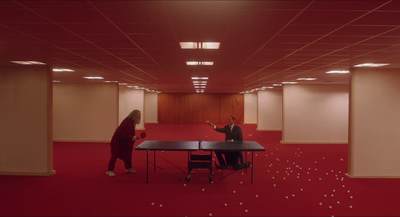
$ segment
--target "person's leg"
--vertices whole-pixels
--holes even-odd
[[[113,155],[112,154],[108,164],[108,170],[106,171],[113,171],[114,169],[117,158],[117,157]]]
[[[218,152],[216,151],[215,153],[216,155],[220,166],[225,166],[226,164],[225,160],[222,155],[223,154],[225,153],[221,152]]]
[[[128,173],[136,173],[136,170],[133,169],[132,166],[132,151],[130,151],[131,154],[128,155],[126,159],[124,159],[125,167],[125,171]]]

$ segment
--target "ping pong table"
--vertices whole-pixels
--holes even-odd
[[[254,151],[265,151],[265,148],[258,143],[254,141],[237,141],[233,142],[209,141],[166,141],[146,140],[136,147],[135,150],[146,150],[146,182],[149,183],[149,163],[154,164],[154,173],[156,170],[156,151],[188,151],[188,164],[189,166],[190,154],[191,152],[200,150],[205,151],[210,151],[212,157],[212,153],[216,151],[240,151],[251,152],[252,159],[251,160],[251,183],[253,183],[254,159]],[[154,159],[153,157],[153,162],[150,162],[149,157],[150,151],[153,151]],[[212,173],[212,165],[211,163],[210,173]],[[246,155],[245,155],[247,160],[247,153]],[[190,171],[189,167],[187,171]],[[212,180],[210,176],[210,181]]]

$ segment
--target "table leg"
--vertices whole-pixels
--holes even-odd
[[[148,168],[149,166],[148,167],[149,161],[149,155],[148,157],[149,153],[149,150],[146,150],[146,183],[148,183]]]
[[[253,176],[254,162],[254,151],[252,151],[252,156],[251,171],[251,184],[253,184]]]
[[[248,162],[247,159],[247,151],[245,151],[245,162],[243,163],[247,163]],[[245,170],[247,174],[247,166],[245,169]]]

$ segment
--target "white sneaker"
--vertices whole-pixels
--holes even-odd
[[[108,171],[107,170],[106,175],[110,177],[115,177],[116,176],[114,172],[112,171]]]
[[[128,173],[132,173],[132,174],[136,173],[136,170],[132,169],[134,168],[131,168],[124,170]]]

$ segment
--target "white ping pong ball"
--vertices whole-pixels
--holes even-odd
[[[255,195],[256,198],[258,198],[258,195]]]
[[[352,207],[350,204],[349,208],[351,209]]]
[[[246,214],[248,211],[246,208],[245,210]]]
[[[214,214],[210,213],[209,212],[209,216],[212,216]]]
[[[329,206],[329,209],[332,209],[332,206]]]
[[[228,206],[227,202],[226,204],[225,202],[224,206]]]
[[[158,206],[163,207],[163,205],[161,204]]]
[[[204,187],[202,190],[203,191],[205,191]]]
[[[241,203],[240,201],[239,205],[243,205],[242,201]]]
[[[153,202],[150,204],[153,206],[156,204]]]
[[[322,203],[320,201],[319,205],[322,206]]]
[[[235,194],[236,192],[234,189],[233,193]]]

